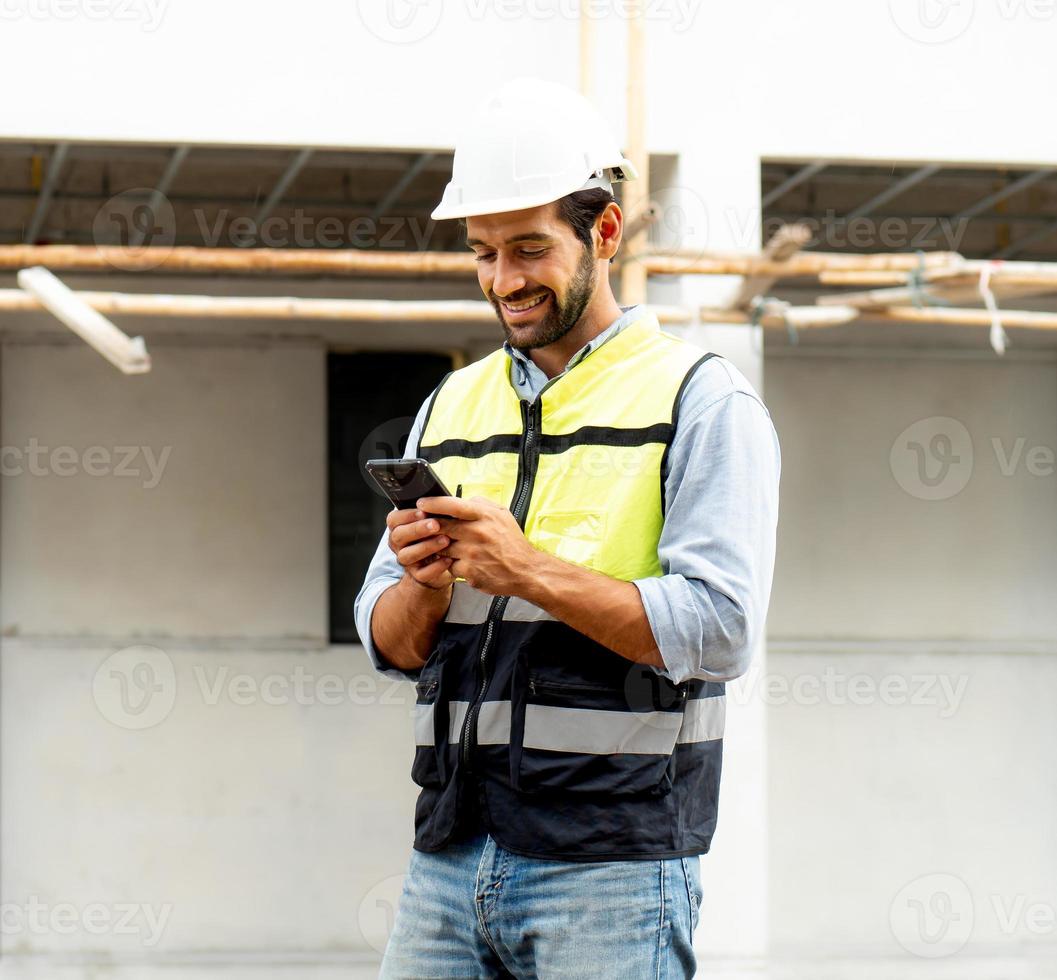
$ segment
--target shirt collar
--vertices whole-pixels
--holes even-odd
[[[577,364],[592,351],[603,344],[640,317],[642,310],[641,305],[621,307],[622,313],[614,322],[584,345],[571,356],[564,370],[567,371]],[[526,353],[512,347],[508,341],[504,341],[503,348],[516,366],[522,383],[524,382],[530,365],[535,367],[534,363]]]

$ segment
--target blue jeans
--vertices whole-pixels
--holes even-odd
[[[482,833],[432,854],[413,850],[379,977],[383,980],[446,980],[450,978],[517,978],[521,980],[669,980],[694,977],[696,967],[691,937],[697,925],[702,896],[699,857],[585,863],[522,857],[503,848],[488,834]]]

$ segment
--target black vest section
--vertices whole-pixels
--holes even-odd
[[[452,836],[461,807],[478,806],[483,824],[503,847],[524,855],[573,861],[670,858],[708,852],[716,825],[722,739],[676,741],[676,733],[693,736],[691,717],[722,717],[725,685],[695,680],[677,685],[645,666],[636,665],[559,621],[523,622],[496,620],[481,625],[442,623],[436,645],[417,684],[419,703],[432,705],[432,745],[417,745],[412,777],[422,789],[416,806],[414,847],[427,852],[442,849]],[[485,696],[475,705],[481,686],[480,657],[484,651],[489,665]],[[594,719],[614,720],[616,731],[590,723]],[[476,724],[467,724],[467,716],[475,707]]]
[[[466,808],[478,808],[483,825],[502,846],[526,856],[571,861],[658,859],[707,853],[716,827],[725,707],[724,684],[693,680],[677,685],[650,668],[630,661],[519,598],[489,597],[458,583],[460,603],[453,602],[417,682],[416,746],[412,777],[421,788],[415,812],[415,848],[423,852],[443,849],[465,822]],[[661,484],[658,521],[664,512],[663,464],[676,429],[679,399],[694,370],[714,355],[686,349],[669,358],[671,338],[646,337],[637,351],[647,379],[651,363],[665,393],[663,433],[632,432],[630,444],[655,443],[645,475]],[[477,424],[477,439],[505,440],[488,451],[516,453],[517,477],[509,507],[523,529],[530,506],[565,476],[554,465],[534,491],[541,455],[542,403],[521,401],[521,432],[496,434]],[[445,422],[421,451],[427,459],[470,455],[460,414],[464,394],[441,411]],[[587,431],[594,432],[605,413],[583,410]],[[614,507],[607,533],[620,533],[621,505]]]

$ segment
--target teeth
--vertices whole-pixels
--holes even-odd
[[[505,304],[511,311],[518,312],[530,309],[540,303],[546,298],[545,294],[533,300],[525,303],[516,305],[512,304]]]

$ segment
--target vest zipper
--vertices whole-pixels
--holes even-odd
[[[538,439],[542,416],[542,399],[538,396],[532,404],[523,399],[519,399],[522,421],[522,440],[519,448],[520,460],[519,479],[511,512],[520,526],[524,528],[525,513],[530,498],[538,461]],[[487,657],[497,625],[509,600],[509,596],[495,596],[492,601],[487,618],[487,624],[479,654],[481,685],[474,700],[468,708],[460,738],[462,763],[465,771],[472,771],[472,735],[476,730],[476,719],[489,681]]]

